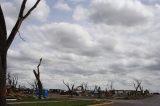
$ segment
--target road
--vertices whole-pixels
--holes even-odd
[[[146,99],[140,100],[113,100],[113,102],[112,106],[160,106],[160,96],[154,96]]]

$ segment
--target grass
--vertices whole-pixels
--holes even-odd
[[[22,104],[24,103],[20,104],[10,104],[6,106],[85,106],[95,104],[101,103],[102,101],[87,100],[77,100],[75,101],[65,101],[53,102],[39,103],[32,103]]]
[[[39,100],[37,97],[31,96],[24,96],[26,97],[22,97],[22,100],[12,101],[7,101],[10,102],[27,102],[40,101],[60,101],[69,100],[69,98],[51,98],[43,99]]]
[[[22,102],[33,101],[60,101],[69,100],[69,98],[52,98],[42,99],[40,100],[34,97],[25,97],[21,100],[18,100],[18,102]]]

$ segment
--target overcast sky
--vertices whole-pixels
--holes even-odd
[[[115,89],[134,89],[133,83],[135,79],[142,81],[142,85],[147,89],[160,92],[160,0],[42,0],[36,9],[25,21],[22,25],[19,31],[25,41],[21,40],[17,33],[17,35],[8,53],[8,71],[19,76],[19,83],[28,86],[26,82],[31,82],[35,79],[33,73],[33,68],[35,70],[41,56],[43,59],[42,64],[40,67],[42,81],[45,88],[65,88],[62,82],[63,78],[67,82],[75,83],[77,85],[83,82],[88,82],[89,88],[96,84],[104,88],[112,82]],[[0,0],[4,13],[7,26],[8,36],[16,20],[22,0]],[[34,0],[28,0],[26,10],[30,8],[34,4]]]

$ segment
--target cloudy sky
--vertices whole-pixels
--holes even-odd
[[[160,18],[160,0],[41,0],[41,2],[36,9],[25,21],[22,25],[19,31],[25,42],[17,35],[8,53],[8,71],[19,76],[19,83],[28,86],[26,82],[31,82],[35,79],[32,70],[36,68],[40,57],[43,57],[43,61],[41,67],[41,78],[45,88],[65,88],[62,82],[63,78],[67,82],[75,83],[77,85],[83,82],[88,82],[88,85],[91,89],[95,84],[99,85],[103,88],[107,87],[112,82],[115,89],[133,89],[133,83],[135,79],[142,81],[142,85],[147,89],[160,92]],[[16,20],[22,0],[0,0],[4,13],[7,26],[8,36]],[[34,4],[34,0],[28,0],[27,4],[26,11]]]

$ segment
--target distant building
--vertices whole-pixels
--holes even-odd
[[[156,92],[155,92],[151,94],[155,95],[160,95],[160,93]]]
[[[59,94],[66,91],[63,90],[61,89],[49,89],[49,93],[54,93]]]
[[[114,90],[114,95],[117,96],[121,96],[132,95],[137,91],[133,90]],[[139,92],[139,91],[138,90],[138,92]]]

